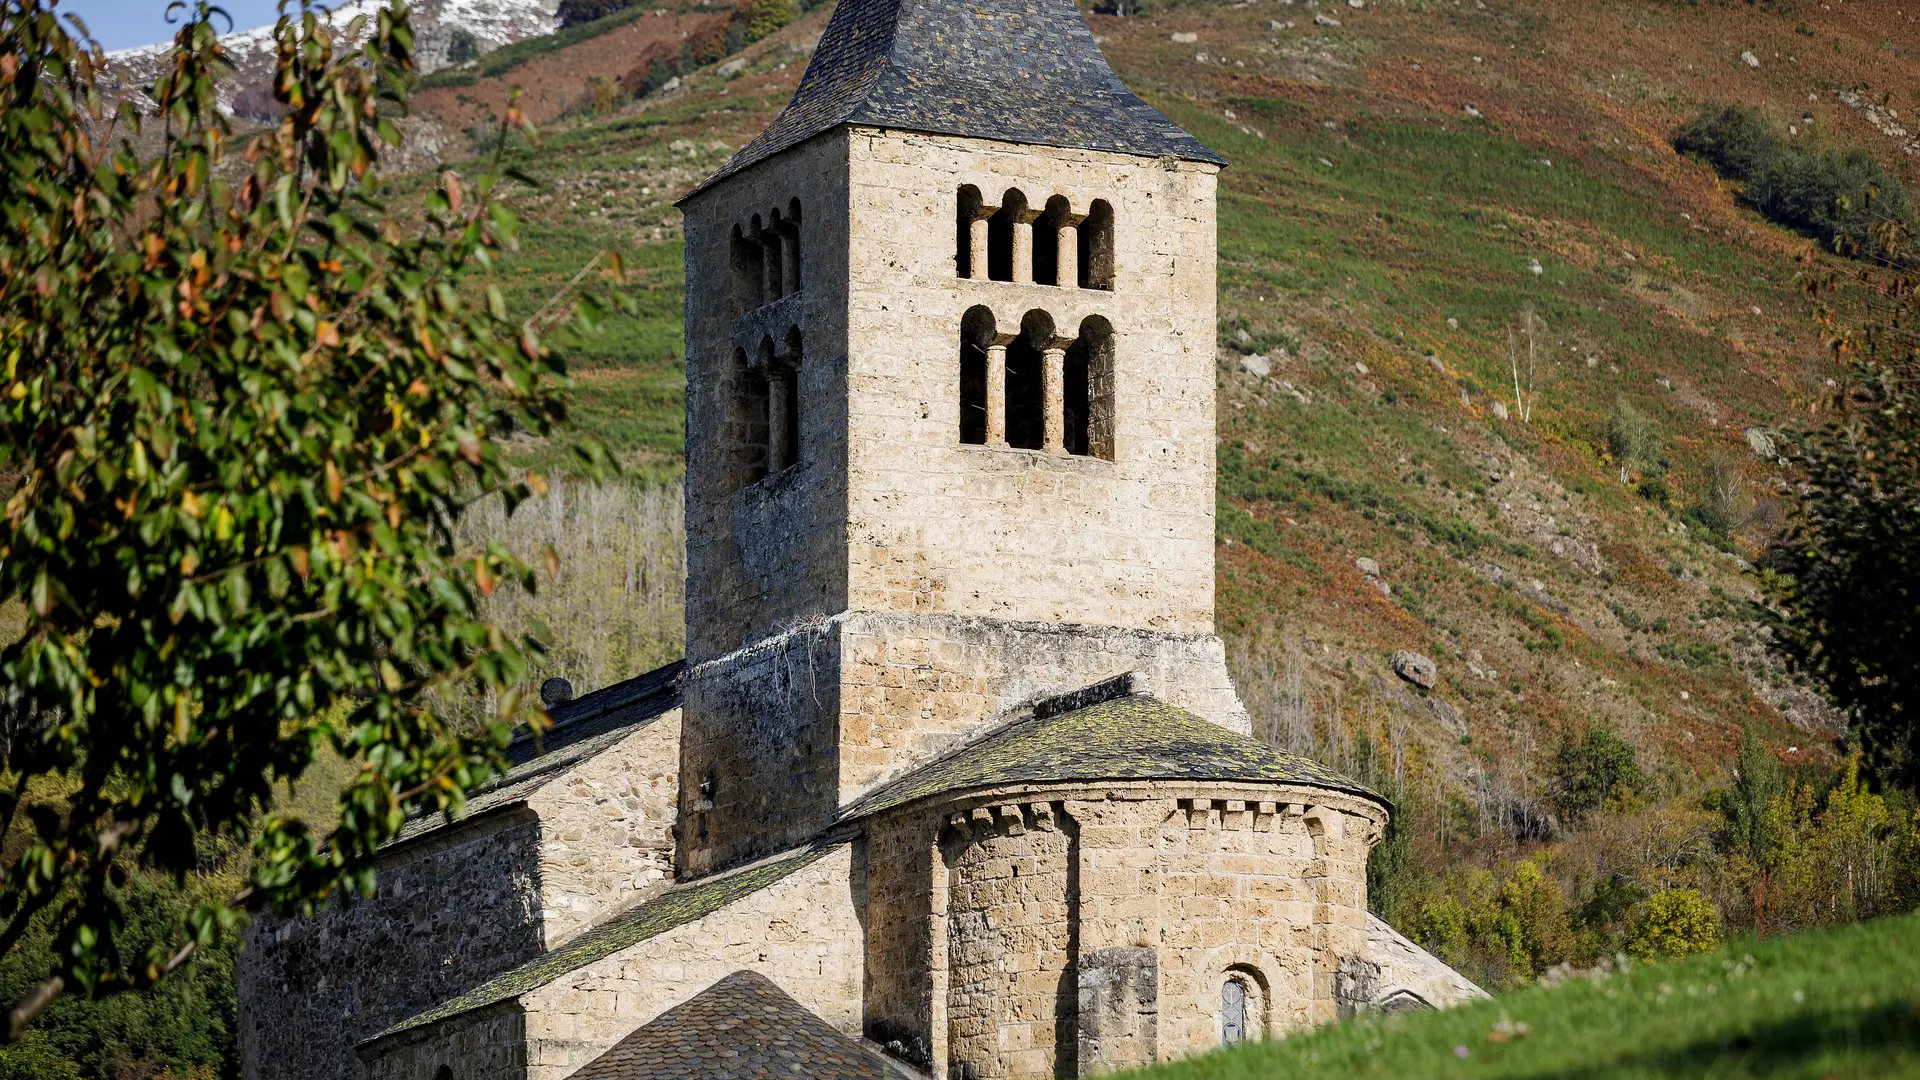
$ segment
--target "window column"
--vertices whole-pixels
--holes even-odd
[[[1031,284],[1033,280],[1033,268],[1034,220],[1039,215],[1029,210],[1022,213],[1012,222],[1011,269],[1011,278],[1014,283]]]
[[[983,281],[989,279],[989,220],[992,215],[983,208],[969,221],[969,279]]]
[[[1064,373],[1065,347],[1059,339],[1053,339],[1043,350],[1044,450],[1050,453],[1064,453]]]
[[[997,337],[986,348],[987,363],[986,368],[986,445],[1004,448],[1007,444],[1006,431],[1006,376],[1007,340]]]
[[[1076,288],[1078,284],[1078,255],[1079,249],[1078,224],[1081,219],[1073,215],[1068,215],[1060,220],[1053,238],[1057,252],[1057,286],[1064,288]]]

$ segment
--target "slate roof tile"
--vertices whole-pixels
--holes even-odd
[[[757,972],[742,969],[638,1028],[575,1074],[572,1080],[755,1080],[778,1077],[787,1080],[889,1080],[901,1076],[881,1054],[844,1035]]]
[[[791,102],[766,130],[695,191],[844,123],[1037,145],[1093,149],[1225,164],[1224,160],[1128,90],[1110,68],[1073,0],[840,0]]]

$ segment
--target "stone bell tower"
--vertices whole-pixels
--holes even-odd
[[[693,874],[737,863],[821,832],[861,793],[946,751],[1040,697],[1132,670],[1159,698],[1238,731],[1247,727],[1214,632],[1215,186],[1222,160],[1125,89],[1107,65],[1072,0],[841,0],[792,102],[760,137],[686,198],[688,658],[681,783],[680,872]]]

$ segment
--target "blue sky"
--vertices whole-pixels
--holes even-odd
[[[112,50],[170,40],[178,28],[178,24],[169,24],[166,19],[167,0],[63,0],[58,11],[79,15],[95,38],[108,50]],[[234,29],[244,29],[272,23],[278,16],[277,0],[223,0],[217,4],[231,15]],[[225,23],[215,23],[224,31]]]

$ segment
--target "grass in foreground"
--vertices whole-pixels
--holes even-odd
[[[1598,982],[1578,978],[1560,986],[1527,988],[1472,1007],[1343,1023],[1286,1040],[1255,1045],[1129,1075],[1140,1080],[1250,1080],[1256,1078],[1367,1080],[1442,1077],[1626,1080],[1633,1078],[1887,1078],[1920,1076],[1920,916],[1905,916],[1760,941],[1739,939],[1720,952],[1676,962],[1635,966]],[[1500,1041],[1495,1029],[1522,1025],[1529,1034]]]

